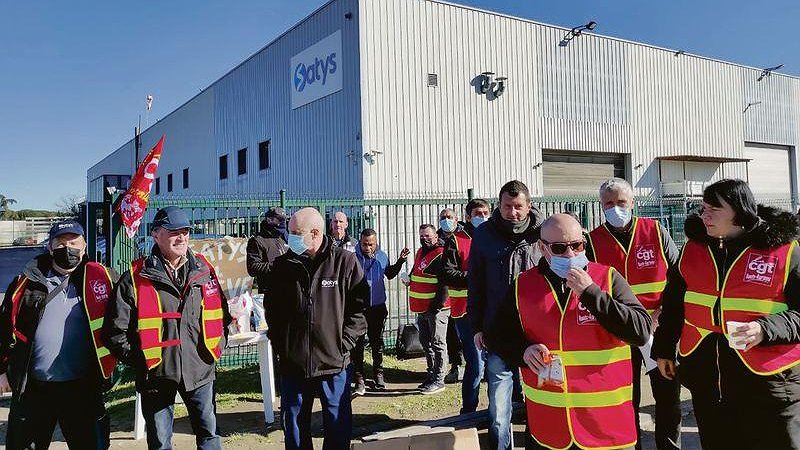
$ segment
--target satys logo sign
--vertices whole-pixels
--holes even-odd
[[[342,58],[341,29],[311,46],[291,58],[290,62],[291,98],[291,108],[295,109],[336,92],[342,90]]]

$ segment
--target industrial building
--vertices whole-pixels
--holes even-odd
[[[796,153],[800,140],[800,78],[654,46],[612,38],[434,0],[334,0],[327,3],[141,134],[144,153],[163,135],[167,136],[153,197],[205,195],[223,196],[273,194],[281,190],[313,198],[405,199],[444,196],[473,188],[476,196],[493,197],[503,182],[515,178],[527,182],[535,196],[594,194],[601,179],[616,175],[628,179],[642,196],[697,195],[707,183],[723,177],[746,178],[759,198],[789,200],[796,206],[798,169]],[[131,139],[87,171],[88,201],[101,201],[106,185],[123,189],[134,170],[134,143]]]

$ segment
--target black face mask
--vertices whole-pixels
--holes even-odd
[[[79,249],[68,247],[62,247],[53,250],[52,252],[53,260],[57,266],[63,269],[73,269],[79,265],[81,261],[81,252]]]
[[[420,243],[423,248],[427,250],[432,248],[437,244],[433,243],[430,243],[427,241],[423,239],[420,239]]]

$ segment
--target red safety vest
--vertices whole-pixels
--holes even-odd
[[[661,295],[666,284],[668,269],[668,264],[662,242],[661,231],[657,221],[646,218],[634,218],[633,231],[628,249],[624,248],[611,233],[606,224],[601,225],[590,232],[590,243],[592,247],[595,260],[599,263],[613,267],[625,277],[634,293],[642,304],[651,314],[661,306]]]
[[[633,446],[638,440],[632,398],[631,347],[607,331],[579,301],[576,295],[570,293],[568,305],[563,311],[551,284],[535,267],[522,273],[516,280],[516,299],[522,327],[528,342],[544,344],[554,355],[560,355],[563,367],[564,382],[562,386],[545,385],[539,388],[537,373],[523,365],[521,371],[530,431],[534,439],[542,445],[552,449],[566,449],[574,444],[584,449],[607,449]],[[603,291],[611,293],[613,268],[591,262],[586,269],[592,279]]]
[[[418,313],[423,313],[428,310],[431,300],[435,298],[439,281],[437,276],[426,273],[423,271],[434,262],[437,258],[441,258],[443,253],[443,247],[439,246],[422,256],[422,249],[419,249],[416,254],[414,264],[410,278],[409,295],[409,308],[411,312]]]
[[[82,303],[89,322],[89,333],[91,337],[99,369],[103,377],[107,379],[112,375],[117,363],[116,359],[105,346],[101,334],[106,308],[112,289],[111,278],[106,268],[97,262],[87,262],[84,270]],[[20,304],[24,291],[29,279],[22,274],[12,295],[12,312],[11,319],[14,338],[27,343],[34,338],[26,336],[15,327]]]
[[[152,369],[162,363],[162,348],[180,345],[181,339],[175,339],[166,341],[162,340],[162,330],[165,320],[174,320],[182,318],[180,312],[162,312],[163,306],[158,293],[150,280],[140,275],[145,259],[136,259],[131,264],[131,275],[133,280],[135,301],[138,313],[138,331],[142,351],[145,357],[147,369]],[[223,333],[223,322],[222,297],[221,290],[212,266],[202,254],[196,254],[197,259],[205,264],[210,270],[211,280],[202,286],[201,316],[204,346],[215,361],[220,358],[222,351],[219,344]]]
[[[455,287],[448,284],[448,296],[451,308],[451,317],[458,318],[462,317],[466,314],[468,291],[466,287]],[[463,271],[467,270],[472,237],[463,229],[453,234],[459,257],[459,270]]]
[[[796,245],[795,241],[775,248],[765,249],[746,248],[733,262],[722,283],[719,283],[717,267],[711,251],[707,245],[690,240],[684,247],[679,266],[681,274],[687,285],[684,301],[684,314],[685,320],[680,340],[679,351],[682,356],[687,356],[695,350],[706,336],[712,333],[728,333],[726,321],[750,322],[766,315],[782,312],[788,310],[784,290],[788,274],[788,261]],[[747,351],[735,350],[745,365],[755,374],[770,375],[781,372],[800,363],[800,344],[784,344],[780,345],[759,345]],[[715,317],[714,307],[718,299],[720,303],[720,318]]]

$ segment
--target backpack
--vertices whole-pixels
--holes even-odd
[[[420,341],[419,330],[415,324],[406,324],[398,327],[397,333],[396,350],[397,358],[402,360],[405,359],[411,359],[424,356],[424,350]]]

